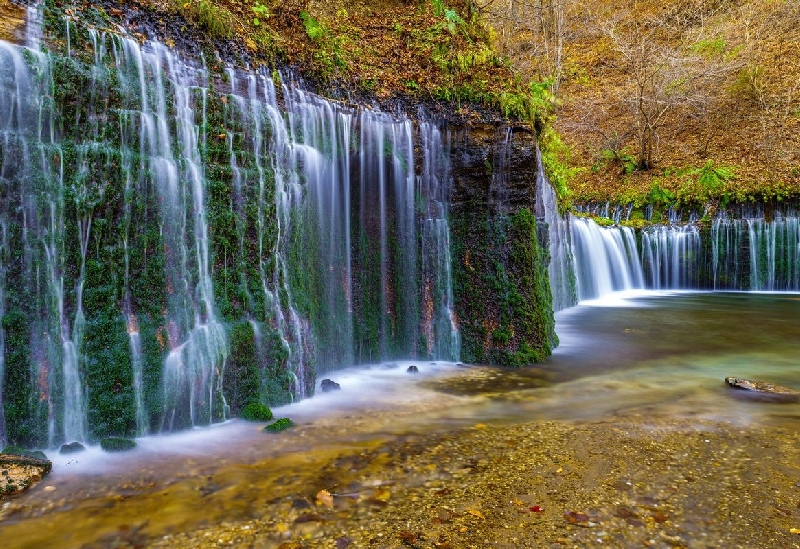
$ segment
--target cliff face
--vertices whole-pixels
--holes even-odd
[[[557,343],[552,314],[552,300],[547,272],[549,257],[545,242],[537,240],[537,221],[534,216],[537,174],[536,137],[528,128],[483,124],[462,133],[453,148],[453,187],[451,203],[452,252],[456,309],[463,338],[462,359],[469,362],[518,366],[542,361]]]
[[[0,439],[35,446],[183,428],[233,417],[250,402],[281,404],[313,394],[317,372],[344,365],[408,357],[524,365],[547,357],[554,341],[544,251],[537,240],[534,215],[535,138],[527,129],[465,121],[463,114],[434,103],[419,120],[309,94],[286,73],[226,65],[228,43],[192,45],[187,55],[164,43],[113,33],[103,7],[83,5],[78,12],[48,4],[43,11],[44,33],[41,49],[0,43],[0,173],[3,197],[0,207],[0,388],[6,428],[0,425]],[[137,15],[137,29],[157,27],[158,14]],[[419,104],[403,104],[416,115]]]

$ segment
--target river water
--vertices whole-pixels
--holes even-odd
[[[329,373],[343,389],[275,410],[276,417],[290,416],[299,426],[278,436],[264,433],[260,424],[237,421],[181,433],[141,438],[137,450],[126,454],[106,454],[96,448],[69,457],[52,453],[53,473],[23,497],[4,503],[0,515],[0,535],[4,547],[112,547],[145,546],[166,535],[256,518],[275,501],[301,493],[311,498],[330,475],[330,465],[350,455],[354,461],[393,441],[482,424],[503,424],[544,420],[587,422],[632,418],[641,421],[677,418],[720,421],[744,427],[764,425],[795,430],[800,424],[800,404],[780,404],[749,401],[723,383],[726,375],[764,380],[800,389],[800,294],[669,292],[636,292],[581,304],[557,314],[557,330],[562,344],[545,364],[518,371],[449,363],[401,362]],[[410,364],[418,365],[418,375],[405,372]]]

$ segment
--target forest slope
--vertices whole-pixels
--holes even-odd
[[[125,20],[132,8],[181,19],[214,41],[236,41],[253,61],[289,68],[330,96],[389,104],[396,99],[456,105],[451,111],[467,118],[500,116],[534,122],[540,131],[546,167],[563,197],[568,182],[573,202],[610,201],[622,203],[724,203],[730,200],[782,200],[800,193],[800,0],[652,0],[620,2],[597,0],[144,0],[108,8],[115,0],[106,0],[109,14]],[[85,3],[72,12],[76,18],[89,5]]]
[[[556,127],[573,152],[570,164],[577,169],[569,184],[575,201],[664,202],[675,200],[704,202],[709,199],[783,199],[800,191],[800,1],[788,0],[734,2],[729,0],[630,1],[622,3],[605,0],[568,0],[505,2],[481,0],[483,12],[500,31],[499,51],[512,59],[512,65],[528,75],[555,78],[559,100]]]

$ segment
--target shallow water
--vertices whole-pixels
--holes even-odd
[[[610,414],[635,413],[718,419],[744,424],[768,420],[780,423],[793,422],[800,418],[800,404],[767,404],[743,399],[741,393],[727,388],[723,379],[729,376],[765,380],[800,390],[800,294],[714,293],[687,292],[679,293],[638,292],[623,300],[591,302],[560,313],[558,322],[561,345],[546,367],[560,382],[549,391],[544,402],[527,407],[535,417],[564,418],[589,418]]]
[[[189,531],[227,521],[244,521],[269,511],[270,502],[296,494],[312,495],[332,482],[329,464],[349,460],[374,460],[370,467],[382,466],[375,458],[389,441],[481,423],[558,419],[580,421],[634,417],[640,420],[681,417],[720,420],[746,426],[765,424],[794,428],[800,425],[800,404],[780,404],[745,401],[723,384],[726,376],[760,379],[800,389],[800,294],[704,293],[638,293],[580,305],[556,315],[561,345],[544,366],[517,371],[442,363],[404,362],[349,369],[329,374],[343,389],[275,410],[276,417],[290,416],[299,426],[278,436],[262,432],[263,424],[235,421],[205,429],[140,439],[138,449],[128,454],[105,454],[97,448],[69,457],[51,453],[54,473],[24,496],[4,504],[0,514],[0,533],[5,547],[137,546],[173,532]],[[410,364],[419,366],[419,375],[405,372]]]

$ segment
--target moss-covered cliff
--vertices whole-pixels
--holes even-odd
[[[517,105],[507,112],[537,118],[529,92],[500,96],[488,89],[468,111],[453,103],[407,92],[391,101],[379,90],[360,89],[360,98],[392,107],[394,115],[312,95],[294,80],[299,73],[281,65],[253,69],[254,53],[249,44],[212,30],[207,21],[181,7],[68,4],[51,1],[43,8],[43,33],[26,48],[0,43],[0,65],[3,187],[0,252],[3,360],[0,370],[5,431],[0,436],[17,444],[41,446],[77,439],[93,441],[109,435],[133,435],[205,424],[236,415],[249,403],[280,404],[312,394],[317,371],[352,363],[407,357],[457,360],[460,341],[466,360],[520,366],[544,359],[555,342],[546,271],[547,252],[537,237],[534,201],[536,139],[531,126],[503,124],[500,114],[480,114],[481,107]],[[445,23],[432,31],[452,41],[477,41],[468,24],[447,7],[417,6],[414,15]],[[321,73],[312,55],[309,75],[337,95],[352,87]],[[301,15],[307,40],[316,41],[309,14]],[[456,71],[445,63],[438,78]],[[440,43],[439,54],[456,51]]]

